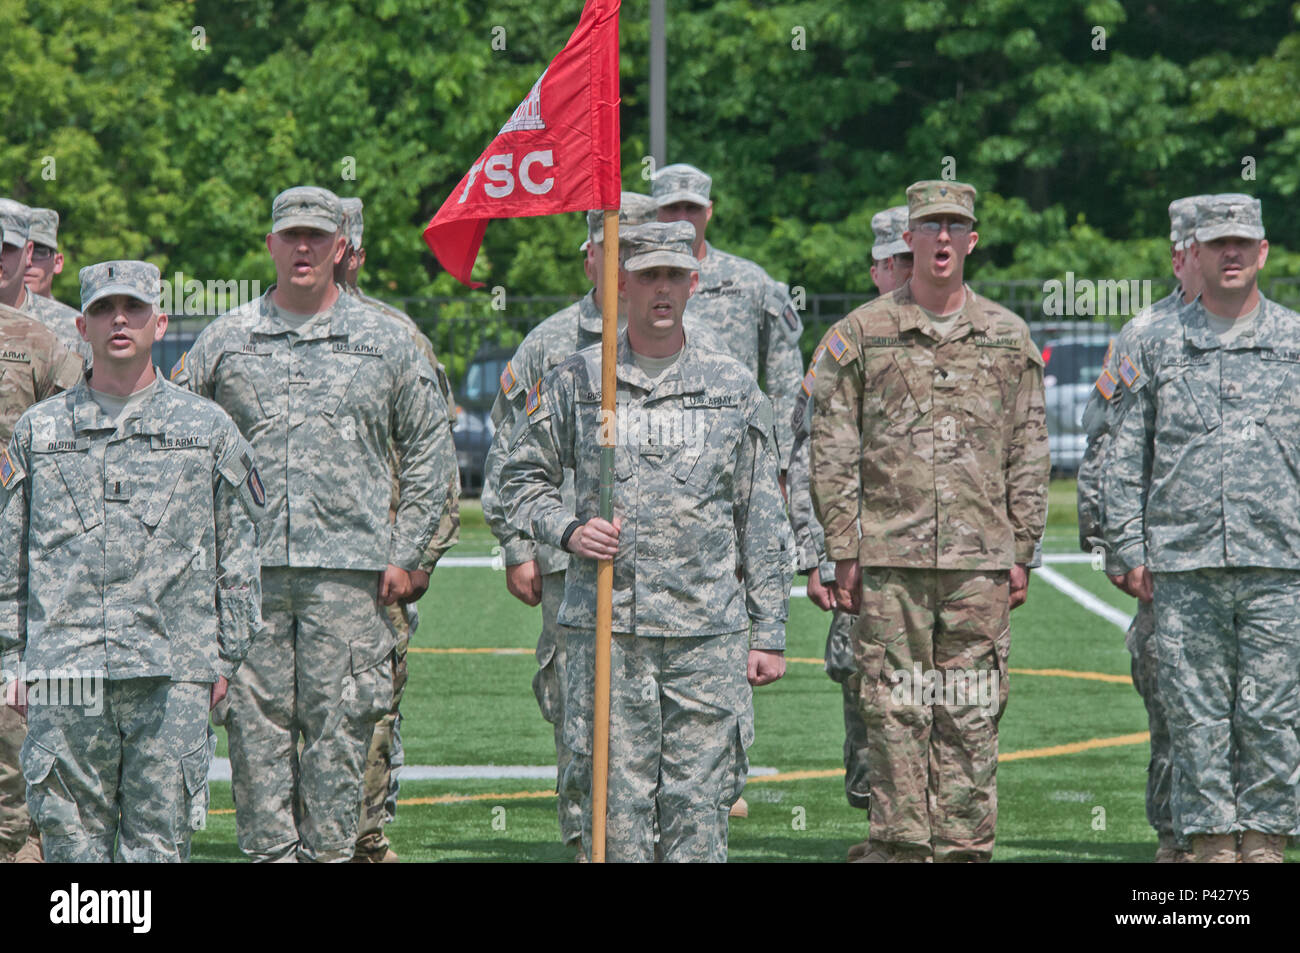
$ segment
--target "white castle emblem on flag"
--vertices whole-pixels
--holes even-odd
[[[501,129],[498,135],[521,130],[542,130],[546,127],[541,115],[540,92],[540,87],[546,76],[546,70],[538,79],[527,96],[517,108],[511,117]]]

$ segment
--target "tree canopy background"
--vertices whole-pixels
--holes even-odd
[[[1272,251],[1266,274],[1300,274],[1300,222],[1290,216],[1300,179],[1300,5],[1278,0],[1089,0],[804,0],[800,2],[668,0],[668,160],[697,164],[714,177],[715,217],[708,233],[719,247],[755,258],[777,277],[815,292],[869,292],[870,214],[902,200],[910,181],[940,177],[949,156],[957,179],[977,185],[980,247],[967,268],[971,278],[1162,278],[1168,276],[1168,201],[1196,192],[1243,191],[1261,198]],[[582,0],[152,0],[6,0],[1,4],[0,193],[60,210],[68,271],[56,281],[55,294],[75,301],[77,266],[112,257],[142,257],[194,277],[273,280],[264,244],[272,195],[291,184],[319,184],[366,202],[367,287],[385,297],[463,293],[422,244],[420,230],[571,34]],[[585,227],[578,214],[494,222],[489,228],[475,275],[516,294],[572,294],[585,289],[577,248]],[[624,187],[648,192],[648,3],[628,0],[620,14]]]

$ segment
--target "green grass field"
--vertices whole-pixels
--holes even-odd
[[[1150,861],[1156,838],[1144,819],[1144,791],[1148,744],[1132,737],[1146,731],[1145,708],[1127,679],[1130,665],[1121,630],[1035,577],[1027,605],[1013,613],[1010,703],[1001,723],[997,861]],[[448,648],[531,650],[540,627],[539,611],[525,607],[507,595],[502,574],[489,568],[439,568],[420,607],[422,623],[413,644],[402,722],[408,765],[552,765],[551,730],[539,714],[529,685],[536,665],[530,653],[454,654]],[[731,824],[731,861],[843,861],[848,847],[866,836],[866,815],[844,800],[841,755],[843,732],[840,689],[822,671],[820,661],[830,619],[803,597],[791,599],[786,678],[755,693],[756,741],[750,752],[751,765],[778,769],[774,779],[752,779],[746,790],[751,815]],[[572,852],[559,845],[554,800],[548,781],[480,780],[403,782],[397,823],[388,830],[402,861],[572,861]],[[195,860],[239,860],[228,783],[213,783],[213,813],[194,845]],[[1052,487],[1046,552],[1077,552],[1073,481],[1056,481]],[[1134,604],[1085,563],[1052,565],[1052,569],[1127,613]],[[494,544],[475,502],[466,501],[459,555],[489,555]]]

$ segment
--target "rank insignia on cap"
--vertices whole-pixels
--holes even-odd
[[[787,304],[783,310],[782,315],[785,322],[791,331],[797,331],[799,328],[799,321],[796,312],[791,304]]]
[[[1104,369],[1098,379],[1095,386],[1100,393],[1108,400],[1112,398],[1118,383],[1108,369]]]
[[[264,487],[256,468],[254,467],[249,470],[246,482],[255,503],[259,506],[265,506],[266,499]]]
[[[538,380],[528,394],[525,403],[525,409],[526,415],[530,416],[537,410],[540,405],[541,380]]]
[[[8,453],[7,449],[0,450],[0,485],[7,489],[14,478],[16,471]]]
[[[518,380],[513,371],[511,362],[507,362],[505,367],[500,376],[500,384],[503,393],[508,397]]]
[[[838,329],[834,329],[826,340],[826,347],[839,363],[843,364],[845,356],[849,353],[849,346],[847,341],[843,338]]]
[[[186,350],[181,356],[172,370],[169,379],[175,381],[176,379],[183,371],[188,352]]]
[[[1121,359],[1119,370],[1119,376],[1130,389],[1140,376],[1140,371],[1127,355]]]
[[[808,371],[803,379],[802,386],[804,393],[811,397],[813,384],[815,379],[815,366]]]

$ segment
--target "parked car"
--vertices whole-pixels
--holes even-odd
[[[458,399],[457,420],[453,435],[463,492],[467,494],[480,494],[484,482],[486,458],[495,431],[489,416],[499,385],[500,377],[513,353],[511,349],[485,345],[477,351],[469,363],[463,384],[455,391]]]
[[[1041,350],[1045,362],[1044,375],[1046,414],[1052,468],[1054,473],[1068,476],[1077,473],[1086,449],[1086,435],[1083,428],[1083,414],[1090,394],[1103,368],[1111,337],[1108,331],[1090,331],[1054,337],[1043,342]]]

